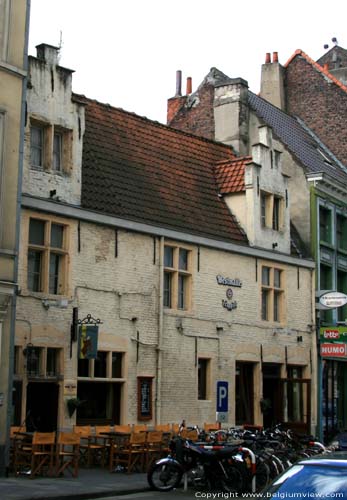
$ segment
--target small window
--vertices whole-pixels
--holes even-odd
[[[281,230],[283,225],[284,209],[284,201],[282,197],[271,194],[272,193],[261,192],[260,199],[260,212],[261,226],[265,228],[269,228],[277,231]]]
[[[341,250],[347,251],[347,218],[341,214],[337,214],[336,221],[336,229],[337,247],[340,251]]]
[[[46,368],[46,372],[47,376],[55,376],[59,375],[60,369],[59,363],[60,357],[60,352],[61,350],[57,348],[47,348]]]
[[[165,245],[164,250],[164,274],[163,278],[164,282],[163,297],[163,303],[165,308],[186,310],[190,308],[191,282],[191,262],[191,251],[181,247],[176,247],[169,245]]]
[[[121,378],[122,376],[122,365],[123,353],[117,352],[112,352],[112,378]]]
[[[31,165],[37,167],[43,167],[43,162],[44,132],[44,128],[36,126],[31,126],[30,133]]]
[[[96,359],[94,361],[94,377],[99,378],[106,378],[107,374],[107,354],[109,353],[102,351],[98,351]]]
[[[208,399],[208,393],[209,371],[210,359],[199,358],[198,363],[198,399],[200,400],[204,400]]]
[[[320,237],[320,241],[322,241],[330,244],[332,241],[331,234],[332,236],[332,214],[331,210],[326,208],[322,206],[320,206],[319,213],[319,221]]]
[[[284,298],[283,275],[283,270],[266,266],[262,266],[261,274],[262,278],[261,289],[261,317],[263,321],[270,321],[279,322],[283,321],[284,315]]]
[[[53,170],[60,172],[62,169],[62,134],[54,132],[53,147]]]
[[[31,218],[29,224],[28,258],[27,267],[27,282],[28,290],[36,292],[44,292],[55,295],[60,295],[66,292],[66,282],[67,252],[65,248],[66,244],[66,226],[46,220]]]

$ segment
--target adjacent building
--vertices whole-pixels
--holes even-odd
[[[317,299],[323,290],[334,290],[347,294],[346,269],[347,234],[346,177],[344,129],[341,124],[344,119],[344,107],[347,95],[345,85],[329,72],[328,63],[331,58],[340,62],[336,71],[342,73],[345,50],[335,47],[322,61],[323,67],[313,61],[301,51],[297,51],[284,67],[278,61],[278,53],[267,54],[265,63],[262,67],[261,91],[259,96],[249,91],[247,82],[240,78],[231,79],[214,67],[196,91],[183,97],[179,91],[176,96],[168,101],[168,123],[172,126],[232,145],[241,154],[250,154],[258,142],[268,147],[272,168],[276,170],[280,161],[283,173],[288,176],[288,191],[290,195],[290,218],[293,234],[297,231],[305,247],[316,260],[316,279]],[[340,428],[346,428],[345,418],[346,394],[344,355],[340,361],[324,355],[322,376],[318,380],[319,407],[325,416],[319,420],[326,433],[326,438]],[[347,311],[346,306],[324,311],[317,308],[318,322],[327,329],[333,329],[336,335],[334,342],[343,339],[343,332],[336,326],[345,322]],[[264,212],[269,202],[265,193],[263,200]],[[247,219],[239,217],[242,227],[247,227]]]
[[[16,303],[16,295],[18,288],[17,277],[20,207],[23,137],[22,132],[24,124],[28,31],[29,1],[23,0],[2,0],[0,4],[0,430],[0,475],[5,474],[8,452],[8,439],[12,408],[12,382]]]

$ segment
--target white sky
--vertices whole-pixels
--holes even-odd
[[[185,93],[187,76],[192,77],[194,91],[213,65],[231,77],[241,77],[248,81],[250,89],[255,92],[259,91],[261,66],[264,62],[266,52],[278,51],[280,63],[285,64],[296,49],[301,49],[316,61],[324,52],[324,43],[333,46],[332,37],[336,37],[340,46],[346,47],[346,18],[341,9],[343,2],[322,0],[190,0],[31,0],[29,55],[36,55],[35,46],[42,43],[58,46],[62,35],[61,65],[74,70],[73,81],[73,91],[89,97],[161,122],[166,123],[167,99],[174,96],[176,88],[176,70],[182,70],[182,93]]]

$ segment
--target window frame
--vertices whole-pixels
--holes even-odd
[[[55,124],[47,123],[32,117],[30,120],[29,138],[30,142],[30,165],[32,169],[44,170],[56,174],[68,174],[72,168],[72,141],[73,131]],[[32,131],[33,129],[41,130],[41,158],[40,165],[36,165],[32,160],[33,155],[32,151],[33,147],[32,140]],[[55,139],[56,137],[60,137],[59,144],[59,152],[57,154]],[[59,156],[59,166],[56,166],[55,162],[56,154]]]
[[[163,305],[166,310],[173,310],[186,311],[191,309],[192,272],[192,249],[185,246],[168,243],[164,243],[164,260],[163,283]],[[166,257],[166,250],[171,250],[172,259],[168,260]],[[184,261],[180,258],[184,252],[186,256],[184,260],[185,266],[181,268],[180,263]]]
[[[30,214],[28,218],[27,252],[26,287],[29,293],[53,296],[64,296],[68,295],[68,277],[69,255],[69,238],[70,226],[65,222],[51,218],[47,218],[34,214]],[[30,241],[30,233],[31,221],[38,221],[43,223],[43,241],[40,243]],[[61,248],[52,246],[51,239],[53,225],[61,226],[63,229],[62,243]],[[37,286],[33,285],[33,281],[30,277],[33,273],[31,269],[30,260],[30,255],[40,255],[38,268],[34,272],[37,276]],[[58,256],[58,264],[59,268],[55,275],[55,285],[53,290],[51,285],[52,279],[52,272],[51,268],[52,256]]]
[[[271,322],[277,324],[283,324],[286,318],[285,311],[285,273],[284,269],[276,265],[265,263],[261,265],[261,278],[260,283],[261,289],[260,298],[261,304],[260,311],[261,321]],[[264,270],[268,278],[265,283],[264,277],[265,275]]]
[[[211,358],[204,357],[200,356],[197,361],[197,399],[200,401],[205,401],[210,400],[211,382]]]
[[[102,353],[101,357],[105,356],[106,360],[105,372],[105,376],[95,376],[95,359],[78,359],[77,376],[78,380],[91,380],[95,379],[105,381],[115,381],[124,380],[125,360],[125,351],[119,351],[107,350],[100,348],[96,353]],[[114,354],[120,355],[120,376],[118,377],[113,376],[114,373],[112,360]],[[83,366],[87,368],[88,375],[81,375],[80,373],[82,370]]]
[[[284,197],[280,196],[280,195],[261,190],[260,195],[260,224],[262,228],[267,229],[271,229],[274,231],[279,231],[283,230],[284,224]]]

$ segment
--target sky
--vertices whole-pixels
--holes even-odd
[[[285,64],[296,49],[301,49],[315,60],[325,53],[324,45],[335,46],[331,38],[336,37],[339,45],[347,49],[345,31],[346,20],[339,6],[339,0],[293,0],[284,2],[276,0],[38,0],[31,0],[29,43],[29,55],[36,55],[36,45],[44,43],[60,47],[60,65],[73,70],[73,91],[162,123],[166,123],[167,99],[174,96],[176,91],[176,70],[182,70],[182,94],[185,94],[187,76],[192,78],[193,92],[197,88],[212,67],[216,67],[231,78],[241,77],[248,81],[249,87],[255,93],[259,92],[261,69],[266,53],[278,52],[280,64]]]

